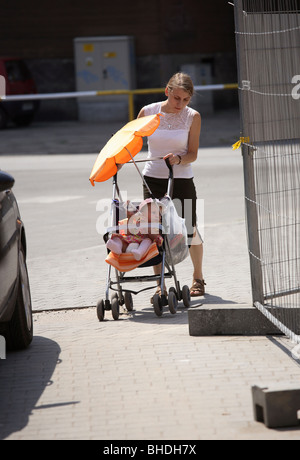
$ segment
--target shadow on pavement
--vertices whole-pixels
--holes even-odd
[[[123,314],[121,313],[120,319],[133,321],[138,322],[156,323],[162,322],[166,325],[181,324],[188,324],[188,308],[184,307],[182,300],[178,305],[176,314],[170,313],[168,305],[163,306],[163,312],[161,317],[157,316],[152,305],[150,305],[141,309],[137,308],[130,312],[124,311]],[[220,306],[224,305],[233,304],[237,304],[234,301],[226,300],[221,297],[209,294],[205,294],[204,296],[191,299],[190,309],[201,307],[205,308],[205,306],[212,304],[216,305],[220,304]],[[105,321],[108,319],[106,317]]]
[[[223,304],[237,304],[237,302],[229,300],[223,299],[223,298],[219,296],[213,295],[206,293],[202,299],[203,299],[203,305],[209,304],[213,304],[218,305],[218,304],[222,305]]]
[[[132,311],[127,311],[124,305],[120,307],[120,315],[119,320],[131,321],[143,323],[154,324],[164,323],[164,325],[183,324],[188,324],[188,309],[194,309],[201,307],[205,308],[211,305],[217,306],[218,304],[221,307],[225,305],[238,305],[238,303],[234,301],[225,299],[219,296],[218,296],[207,293],[203,296],[191,298],[190,307],[188,308],[184,306],[182,301],[178,302],[177,311],[174,315],[171,313],[168,305],[164,305],[163,307],[161,316],[157,316],[152,305],[149,303],[147,306],[135,305],[135,298],[133,298],[133,302],[134,306]],[[105,312],[104,322],[110,321],[114,321],[110,312]]]
[[[0,360],[0,439],[3,440],[12,433],[22,430],[27,424],[32,411],[41,407],[36,407],[37,402],[43,393],[46,387],[52,384],[51,378],[57,364],[60,364],[59,355],[61,350],[58,344],[54,341],[47,338],[35,336],[31,345],[27,350],[16,352],[8,352],[5,360]]]

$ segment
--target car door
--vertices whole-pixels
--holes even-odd
[[[10,189],[6,189],[3,178],[12,177],[0,171],[0,316],[5,307],[8,299],[11,294],[18,276],[18,238],[17,217],[14,204],[14,197]]]

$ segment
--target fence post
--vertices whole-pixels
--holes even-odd
[[[264,305],[263,281],[258,226],[258,219],[256,199],[256,194],[254,170],[254,151],[250,144],[254,141],[250,138],[249,143],[242,143],[243,166],[244,174],[245,205],[246,209],[246,216],[248,235],[248,245],[250,260],[250,266],[252,289],[253,305],[256,301]],[[236,43],[238,67],[238,80],[239,94],[240,114],[241,136],[245,138],[249,138],[250,128],[248,117],[249,103],[249,91],[243,87],[243,80],[246,80],[247,74],[246,49],[245,36],[241,34],[236,34]],[[243,22],[244,16],[242,0],[235,1],[235,28],[239,33],[243,28]]]
[[[243,165],[244,171],[245,206],[246,208],[246,217],[248,233],[248,245],[250,261],[250,266],[252,290],[253,303],[258,302],[264,305],[263,279],[261,261],[261,254],[259,241],[258,222],[254,173],[254,160],[252,148],[246,144],[242,144]]]

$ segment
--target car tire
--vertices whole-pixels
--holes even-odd
[[[31,343],[33,336],[33,329],[32,308],[30,288],[25,253],[23,247],[21,247],[19,253],[19,269],[18,290],[15,308],[13,315],[7,326],[5,334],[6,344],[8,350],[18,350],[27,348]]]
[[[13,121],[14,122],[16,126],[20,127],[24,127],[28,126],[32,123],[34,118],[34,114],[28,114],[26,115],[21,115],[17,117],[14,118]]]

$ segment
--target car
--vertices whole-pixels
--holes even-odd
[[[14,183],[14,178],[9,174],[0,169],[0,334],[5,338],[7,350],[18,350],[27,348],[33,340],[33,328],[32,305],[29,280],[26,259],[26,254],[27,250],[25,228],[20,213],[16,198],[12,191]]]
[[[0,57],[0,76],[4,77],[5,81],[5,96],[23,94],[37,94],[37,88],[34,80],[24,60],[18,58],[6,57]],[[7,101],[3,98],[0,102],[0,130],[6,127],[9,121],[11,121],[18,126],[27,126],[32,122],[39,107],[39,100]]]

